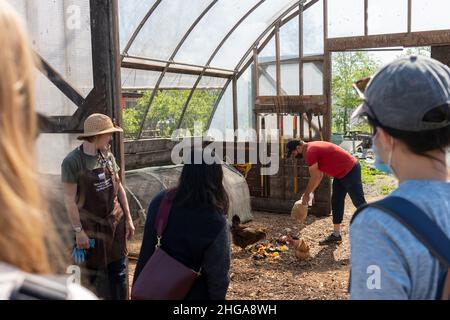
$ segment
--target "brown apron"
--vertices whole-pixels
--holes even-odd
[[[86,261],[86,267],[89,269],[99,269],[106,268],[109,263],[119,260],[127,255],[126,240],[126,231],[125,216],[118,199],[118,195],[119,183],[110,158],[106,158],[99,152],[98,156],[101,157],[102,167],[92,170],[88,170],[86,166],[86,161],[83,146],[80,146],[81,153],[82,171],[80,177],[80,182],[78,186],[79,198],[78,204],[82,226],[87,235],[91,239],[95,239],[95,248],[87,250]]]

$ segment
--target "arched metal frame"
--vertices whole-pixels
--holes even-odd
[[[162,1],[163,0],[157,0],[154,4],[149,10],[147,14],[144,17],[130,38],[125,47],[122,54],[122,59],[126,54],[127,56],[128,51],[136,38],[150,17],[157,8]]]
[[[150,97],[149,101],[146,106],[143,119],[142,119],[139,131],[136,139],[140,139],[149,111],[159,87],[164,77],[174,58],[183,44],[184,42],[195,27],[212,7],[219,1],[217,0],[213,0],[194,22],[187,31],[182,38],[172,53],[164,69],[160,75]]]
[[[257,3],[243,16],[241,18],[230,30],[225,36],[213,52],[206,64],[206,65],[197,79],[184,105],[177,127],[178,129],[181,127],[184,117],[186,111],[193,95],[206,70],[219,51],[220,49],[241,23],[257,9],[261,4],[265,2],[265,0],[262,0]],[[226,82],[229,83],[229,80]]]
[[[267,36],[266,40],[258,49],[258,53],[263,49],[274,35],[277,24],[281,27],[295,17],[299,15],[299,10],[293,13],[285,19],[283,18],[300,5],[304,5],[303,10],[307,9],[320,0],[311,0],[305,6],[306,0],[297,1],[287,9],[263,31],[253,43],[241,59],[234,69],[234,76],[230,77],[224,85],[215,103],[206,128],[209,128],[218,106],[230,82],[238,80],[252,62],[253,58],[248,58],[252,51],[265,36]],[[179,64],[173,60],[181,47],[184,43],[189,35],[201,20],[216,3],[219,0],[214,0],[208,6],[193,23],[184,35],[176,47],[168,60],[153,90],[150,98],[145,110],[145,115],[142,120],[138,134],[137,139],[141,137],[142,133],[149,111],[159,87],[165,75],[172,64]],[[210,64],[221,48],[228,39],[242,22],[243,22],[266,0],[262,0],[258,2],[241,17],[230,30],[215,49],[195,82],[185,103],[177,127],[180,128],[183,122],[185,114],[193,95],[206,71],[210,68]],[[128,51],[141,30],[163,0],[158,0],[154,4],[133,33],[122,53],[122,59],[128,55]],[[247,58],[248,60],[243,69],[240,69]],[[266,35],[271,31],[269,36]]]
[[[261,5],[265,0],[261,0],[256,4],[236,23],[222,40],[213,52],[205,66],[203,68],[200,75],[197,79],[185,103],[179,120],[178,127],[180,127],[185,114],[186,110],[194,92],[198,85],[202,77],[206,72],[209,67],[210,62],[212,61],[220,49],[226,41],[236,29],[249,15]],[[178,52],[178,51],[186,39],[198,23],[209,10],[218,0],[212,2],[209,7],[200,15],[193,24],[177,46],[168,62],[167,61],[166,67],[160,76],[153,90],[148,103],[141,123],[139,133],[138,131],[137,140],[141,137],[144,125],[156,94],[160,84],[168,68],[173,61],[174,58]],[[224,95],[222,93],[220,96]]]
[[[268,27],[260,35],[256,40],[250,47],[239,62],[234,69],[237,74],[240,68],[245,60],[252,51],[255,46],[263,39],[265,35],[279,23],[286,15],[297,7],[301,4],[306,2],[306,0],[297,1],[287,9]],[[217,99],[215,103],[206,128],[209,129],[211,123],[218,106],[227,88],[231,81],[237,81],[243,72],[236,76],[236,75],[231,79],[227,81]],[[196,86],[194,86],[190,93],[184,108],[178,124],[178,129],[181,126],[187,106],[192,96]],[[308,3],[308,8],[320,0],[314,0]],[[231,33],[227,36],[229,37],[233,31],[238,27],[236,26],[230,31]],[[196,84],[197,86],[202,76],[201,74]],[[223,44],[222,42],[216,50],[218,51]],[[214,56],[218,53],[215,51]],[[296,16],[294,15],[291,19]],[[271,38],[272,36],[267,37]],[[213,60],[212,60],[207,63],[209,63]],[[284,22],[287,23],[288,21]],[[245,16],[248,17],[248,15]],[[242,23],[242,21],[239,22]]]
[[[293,11],[296,6],[300,6],[303,1],[298,1],[296,5],[289,8],[262,33],[260,35],[255,41],[236,66],[234,70],[239,70],[239,71],[236,77],[236,82],[253,62],[253,54],[249,59],[248,57],[256,47],[259,54],[266,46],[275,35],[275,29],[277,24],[279,23],[279,27],[281,27],[299,15],[301,9],[299,9],[288,16],[283,20],[283,19],[289,12]],[[209,129],[220,102],[227,88],[231,81],[231,79],[226,82],[215,104],[206,128]],[[320,0],[313,0],[303,6],[303,12],[319,1]],[[266,38],[264,42],[257,48],[258,43],[271,31],[271,32]],[[247,58],[248,60],[244,67],[241,68],[242,64],[246,61]]]

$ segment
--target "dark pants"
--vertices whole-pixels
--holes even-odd
[[[366,203],[364,195],[361,177],[361,169],[359,161],[351,170],[347,175],[340,179],[334,178],[333,182],[332,191],[332,208],[333,224],[341,224],[343,219],[344,213],[345,198],[348,193],[353,203],[356,208]]]
[[[96,294],[101,298],[107,300],[128,300],[127,262],[127,258],[123,258],[109,264],[106,269],[88,270],[89,276],[88,275],[90,286],[94,289]]]

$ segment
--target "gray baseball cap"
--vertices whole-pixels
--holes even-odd
[[[450,68],[438,61],[430,58],[419,56],[406,56],[398,59],[380,69],[368,83],[364,91],[359,93],[364,102],[352,114],[352,119],[366,115],[376,120],[383,126],[394,129],[416,132],[443,128],[450,125],[450,120],[439,122],[428,122],[423,120],[426,113],[439,106],[446,106],[450,109]]]

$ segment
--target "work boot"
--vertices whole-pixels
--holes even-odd
[[[319,242],[319,245],[328,245],[336,243],[336,244],[340,244],[342,241],[342,236],[340,235],[336,236],[334,233],[330,233],[332,234],[328,236],[328,237],[323,240]]]

